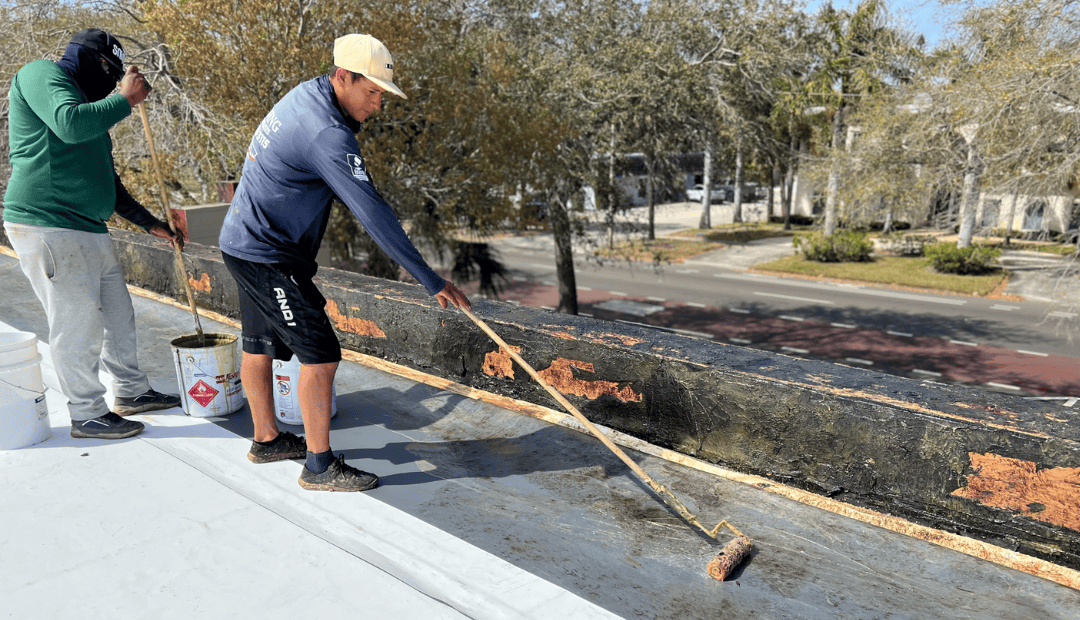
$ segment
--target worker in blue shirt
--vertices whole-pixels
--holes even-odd
[[[367,34],[349,34],[334,41],[334,65],[327,74],[302,83],[286,94],[260,123],[249,146],[241,178],[218,240],[225,264],[237,283],[240,295],[243,358],[240,373],[254,421],[254,440],[247,458],[257,463],[307,457],[298,483],[307,490],[362,491],[377,487],[378,477],[349,466],[342,456],[334,457],[329,441],[333,381],[341,356],[340,345],[324,310],[325,299],[311,280],[317,269],[315,260],[336,196],[353,212],[380,247],[438,299],[440,305],[471,308],[468,298],[456,287],[436,274],[410,242],[394,212],[374,187],[355,136],[363,121],[381,108],[382,97],[388,92],[405,99],[405,94],[393,82],[393,63],[388,49],[378,40]],[[298,394],[306,439],[278,429],[274,414],[272,370],[273,359],[289,360],[295,354],[301,365]]]

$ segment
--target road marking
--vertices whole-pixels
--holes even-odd
[[[780,315],[779,318],[785,320],[800,322],[805,320],[805,318],[788,315]]]
[[[989,382],[984,385],[1005,389],[1019,391],[1020,389],[1019,387],[1006,384],[1002,384],[993,382]]]
[[[948,342],[959,345],[975,347],[979,346],[978,343],[948,339]]]
[[[941,377],[942,373],[931,371],[924,370],[920,369],[913,369],[912,372],[918,374],[936,377]]]
[[[810,288],[835,292],[838,288],[842,288],[845,292],[862,295],[919,301],[949,305],[962,306],[967,304],[966,300],[947,297],[936,297],[915,294],[894,292],[875,288],[856,285],[838,285],[834,283],[823,283],[799,281],[783,278],[758,274],[716,273],[713,277],[754,282],[766,282],[789,287],[795,287]]]
[[[593,316],[592,314],[588,313],[579,313],[581,317],[582,316],[592,318]]]
[[[619,291],[608,291],[610,295],[621,296],[627,296],[627,294],[623,292]]]
[[[889,335],[904,337],[913,337],[913,334],[904,332],[892,331],[891,330],[886,332]]]
[[[1011,311],[1020,309],[1020,307],[1010,306],[996,304],[990,307],[994,310],[1007,311]]]
[[[550,306],[545,306],[541,305],[540,308],[545,310],[554,311],[555,309],[554,307]]]
[[[1017,350],[1017,352],[1021,354],[1038,356],[1043,357],[1048,357],[1049,354],[1024,350]]]
[[[535,268],[549,270],[553,268],[550,265],[537,263],[529,263],[528,265]]]
[[[547,286],[556,286],[556,283],[551,281],[542,281],[541,284]]]
[[[845,329],[854,329],[858,326],[852,324],[838,323],[834,323],[829,324],[832,326]]]
[[[751,341],[746,339],[736,338],[729,338],[729,341],[739,344],[750,344],[753,342]]]
[[[622,299],[609,299],[594,305],[595,307],[603,309],[642,317],[665,310],[664,306],[657,305]]]
[[[695,269],[678,269],[680,270],[676,270],[676,273],[684,274],[688,274],[699,273],[699,270]]]
[[[616,320],[617,322],[659,330],[666,331],[689,336],[707,339],[711,339],[715,337],[711,334],[687,330],[672,328],[617,319]]]
[[[589,287],[583,287],[579,286],[578,289],[580,291],[592,291],[593,289]]]
[[[1063,401],[1062,406],[1071,408],[1078,402],[1080,402],[1080,397],[1026,397],[1025,400],[1031,400],[1052,401],[1059,400]]]
[[[759,292],[753,292],[754,295],[795,301],[799,301],[827,305],[834,305],[834,302],[825,300],[784,295]]]
[[[665,298],[656,297],[652,296],[645,298],[650,301],[660,302],[662,303],[667,301],[667,299]]]
[[[514,276],[513,275],[512,280],[522,282],[528,281],[528,278],[521,276]]]
[[[749,314],[752,312],[749,310],[737,308],[729,308],[729,311],[734,313],[745,314]]]
[[[1076,313],[1067,312],[1059,311],[1048,312],[1048,316],[1056,317],[1061,318],[1074,318],[1078,316]]]
[[[809,350],[784,346],[780,348],[783,351],[799,354],[809,354]]]
[[[686,302],[686,305],[692,307],[700,308],[704,308],[707,306],[704,304],[693,302]]]
[[[873,361],[866,360],[858,358],[852,358],[848,357],[850,358],[846,358],[846,361],[852,363],[869,366],[873,365]]]

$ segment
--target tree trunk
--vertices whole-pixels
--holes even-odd
[[[843,131],[843,125],[844,105],[842,100],[833,119],[832,138],[832,148],[833,160],[830,165],[826,193],[824,232],[825,237],[834,235],[837,223],[837,208],[839,180],[839,172],[836,161],[842,152],[846,141]]]
[[[735,167],[734,190],[733,223],[740,223],[743,221],[742,214],[742,185],[743,163],[743,147],[742,130],[740,129],[736,138],[736,158]]]
[[[1006,224],[1006,230],[1003,244],[1007,247],[1010,245],[1016,208],[1020,192],[1020,184],[1018,182],[1014,191],[1013,199],[1009,209],[1009,213]]]
[[[698,229],[711,229],[711,188],[713,183],[711,175],[712,171],[712,145],[710,144],[705,147],[704,158],[703,183],[702,212],[699,220]]]
[[[651,155],[646,155],[648,207],[648,221],[647,240],[655,240],[655,203],[654,180],[654,172],[655,162]]]
[[[789,160],[782,189],[782,206],[783,230],[790,230],[791,226],[790,222],[790,218],[794,197],[794,176],[798,160],[798,142],[793,135],[790,142]]]
[[[609,192],[608,210],[607,214],[608,236],[608,241],[609,251],[614,251],[614,232],[616,213],[618,203],[616,183],[615,149],[616,145],[616,124],[611,122],[610,151],[608,170]]]
[[[775,213],[775,188],[781,183],[781,169],[779,159],[774,159],[767,197],[767,216],[766,221],[770,223]]]
[[[566,202],[557,194],[549,195],[549,205],[552,221],[552,230],[554,243],[557,280],[559,298],[557,312],[578,315],[578,305],[575,273],[572,249],[572,229]]]
[[[967,163],[964,179],[959,218],[959,231],[957,248],[965,248],[971,245],[974,232],[980,179],[977,148],[969,143]]]

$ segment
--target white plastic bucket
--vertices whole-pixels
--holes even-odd
[[[51,436],[46,399],[42,380],[36,335],[28,332],[2,332],[0,336],[0,449],[17,449],[40,443]]]
[[[298,390],[300,363],[294,355],[289,361],[273,360],[274,398],[276,419],[282,423],[294,425],[304,425],[299,404]],[[332,401],[331,418],[337,415],[336,398],[336,388],[332,387]]]
[[[245,401],[240,379],[239,359],[236,336],[227,334],[204,333],[205,346],[197,334],[182,336],[171,341],[184,412],[193,417],[213,417],[231,414],[241,408]]]

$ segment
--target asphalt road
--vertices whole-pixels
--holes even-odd
[[[639,323],[691,336],[798,356],[828,360],[926,380],[977,385],[1007,393],[1058,398],[1077,406],[1072,398],[1080,396],[1080,306],[1052,299],[1052,291],[1036,301],[1011,296],[993,299],[775,276],[746,270],[753,264],[792,252],[789,240],[775,240],[719,251],[683,263],[657,266],[611,261],[600,264],[578,255],[575,267],[581,313],[603,319]],[[557,303],[556,275],[549,236],[537,235],[500,240],[494,244],[510,275],[501,299],[534,307],[553,308]]]

